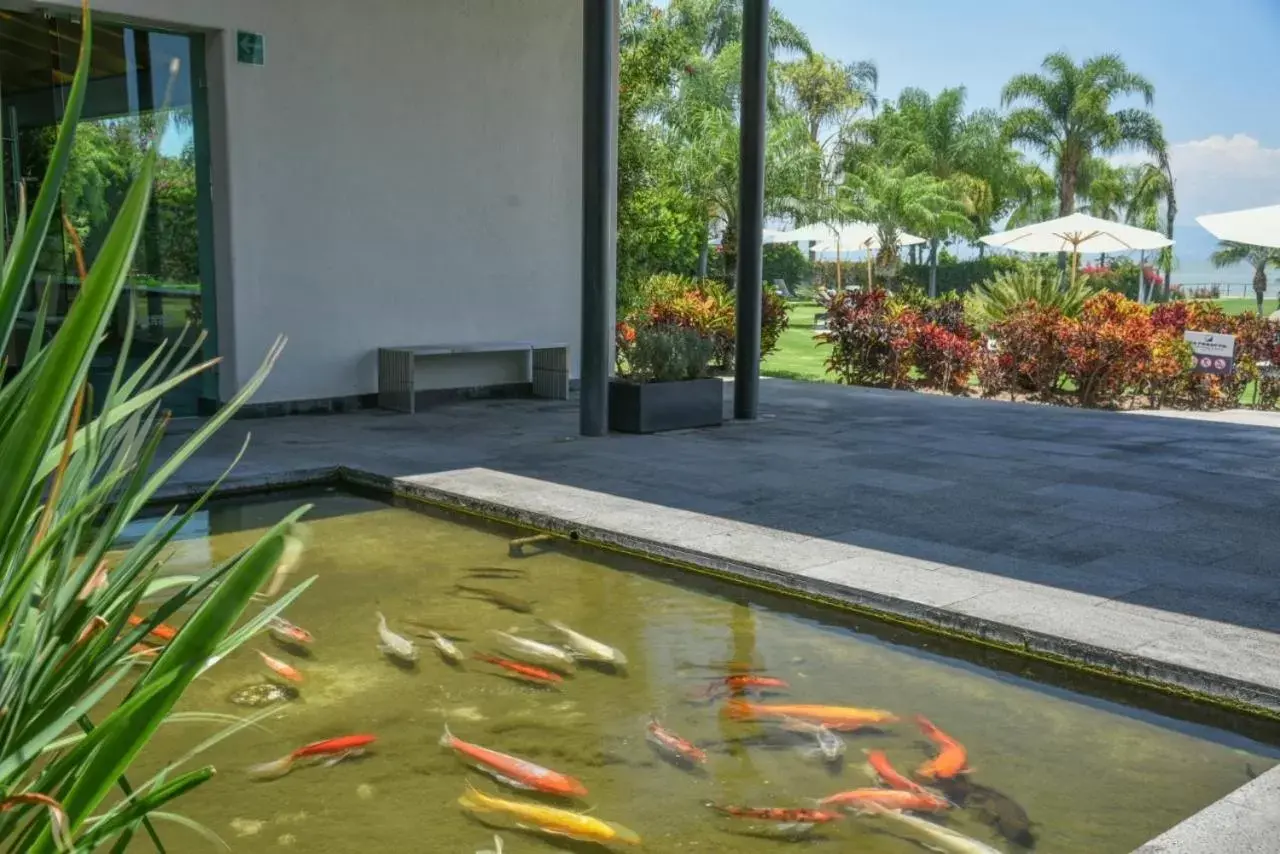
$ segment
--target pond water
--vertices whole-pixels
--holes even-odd
[[[453,519],[334,492],[321,495],[309,521],[310,541],[295,578],[319,577],[286,616],[315,637],[305,657],[262,636],[209,671],[184,698],[184,709],[245,714],[229,697],[270,677],[258,654],[264,651],[303,673],[298,699],[282,703],[261,728],[241,732],[203,755],[219,774],[176,808],[220,835],[234,852],[472,852],[493,848],[494,832],[457,804],[470,783],[487,795],[577,809],[635,831],[650,852],[856,851],[889,854],[922,850],[892,816],[855,814],[805,831],[762,820],[722,816],[706,804],[797,808],[835,793],[878,785],[865,764],[864,750],[881,750],[898,770],[909,774],[938,752],[914,722],[921,713],[966,748],[971,772],[945,787],[956,806],[931,819],[998,851],[1097,854],[1129,851],[1276,764],[1276,752],[1248,719],[1225,719],[1241,733],[1186,719],[1204,713],[1157,696],[1096,684],[1049,670],[1050,687],[1027,679],[1019,662],[838,612],[565,543],[510,557],[507,539],[529,532]],[[837,766],[805,755],[811,742],[772,723],[733,719],[710,686],[744,669],[789,683],[786,693],[743,699],[756,704],[816,704],[889,710],[900,720],[843,734],[848,752]],[[561,638],[539,620],[556,620],[623,651],[629,661],[623,673],[581,666],[556,689],[533,687],[469,656],[476,651],[503,655],[495,629],[554,644]],[[170,571],[191,573],[233,554],[304,499],[291,497],[216,505],[177,546]],[[464,741],[533,761],[580,780],[588,792],[578,799],[530,798],[470,769],[438,742],[446,723]],[[300,763],[279,780],[252,781],[245,770],[312,742],[356,733],[377,736],[367,755],[330,765]],[[177,724],[163,727],[140,761],[135,780],[214,732],[213,725]],[[644,738],[653,715],[668,729],[706,751],[706,765],[694,772],[665,760]],[[523,831],[499,820],[504,853],[600,850],[599,846]],[[377,613],[420,646],[414,667],[400,667],[378,651]],[[456,639],[469,660],[457,668],[446,664],[420,635],[430,627]],[[214,850],[208,840],[166,822],[158,826],[171,852]],[[503,609],[458,583],[525,600],[531,613]],[[1142,711],[1118,701],[1137,695],[1162,711]],[[141,837],[132,850],[152,850]]]

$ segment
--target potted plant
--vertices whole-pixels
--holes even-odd
[[[625,322],[618,324],[618,376],[611,381],[609,397],[610,428],[623,432],[642,433],[720,425],[723,420],[723,384],[719,378],[708,376],[708,367],[714,351],[714,342],[691,328],[671,323],[644,323],[636,326]]]

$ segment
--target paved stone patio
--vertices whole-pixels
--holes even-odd
[[[1280,491],[1280,415],[1235,412],[1188,417],[1094,412],[770,380],[762,384],[762,419],[715,429],[642,437],[578,438],[576,405],[523,400],[461,403],[410,416],[378,412],[234,422],[181,471],[175,488],[194,488],[215,479],[251,432],[253,441],[230,483],[248,488],[331,474],[337,466],[364,479],[611,542],[839,599],[1280,711],[1280,562],[1272,558]],[[1280,783],[1279,767],[1145,846],[1142,851],[1271,851],[1280,818],[1272,793]],[[176,425],[169,446],[195,426]]]
[[[235,478],[250,481],[298,470],[344,466],[393,477],[480,467],[874,550],[903,562],[950,566],[1156,609],[1170,618],[1195,617],[1280,633],[1280,559],[1275,558],[1280,508],[1280,416],[1245,414],[1268,425],[1098,412],[765,380],[761,421],[673,434],[582,439],[576,436],[576,404],[521,400],[460,403],[413,416],[379,412],[232,422],[180,476],[190,482],[209,481],[232,457],[248,431],[254,436]]]

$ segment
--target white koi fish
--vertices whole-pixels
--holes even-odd
[[[579,657],[588,660],[609,664],[620,667],[625,667],[627,663],[625,655],[617,649],[573,630],[564,624],[556,621],[544,621],[545,625],[562,634],[568,647]]]
[[[478,850],[475,854],[503,854],[504,850],[503,842],[500,836],[495,834],[493,838],[493,848]]]
[[[824,725],[789,717],[783,719],[780,723],[781,727],[789,731],[814,736],[817,745],[805,752],[807,757],[814,758],[821,758],[824,762],[833,763],[839,761],[846,751],[846,744],[840,736]]]
[[[407,662],[413,662],[417,660],[419,655],[416,646],[409,640],[391,631],[383,614],[379,612],[376,615],[378,619],[378,632],[380,640],[378,650],[386,655],[400,659]]]
[[[926,820],[898,811],[886,809],[875,804],[866,804],[862,807],[866,812],[880,817],[892,823],[894,827],[891,832],[902,837],[918,842],[926,847],[944,854],[1002,854],[998,850],[984,843],[953,830]]]
[[[494,629],[493,634],[498,637],[505,649],[513,655],[535,664],[544,664],[562,668],[572,668],[575,664],[575,660],[569,652],[561,648],[517,636]]]
[[[442,658],[447,662],[453,664],[457,664],[461,662],[463,658],[461,650],[451,641],[433,630],[429,630],[428,633],[432,644]]]

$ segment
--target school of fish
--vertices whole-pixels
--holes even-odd
[[[969,781],[968,752],[958,739],[921,714],[910,719],[933,747],[908,774],[898,770],[883,750],[864,749],[866,778],[837,792],[790,792],[787,803],[742,805],[705,802],[707,808],[727,822],[726,831],[791,841],[807,839],[816,829],[855,820],[930,850],[960,854],[999,854],[1000,849],[945,826],[945,816],[970,804],[998,804],[998,821],[982,815],[983,821],[1025,850],[1035,843],[1024,811],[1005,796]],[[585,781],[493,746],[461,739],[445,725],[438,743],[467,769],[480,772],[500,787],[566,803],[514,799],[483,792],[467,782],[457,804],[483,824],[607,847],[641,845],[637,832],[575,806],[590,795]],[[832,774],[841,775],[847,747],[840,733],[875,733],[903,723],[893,711],[859,706],[767,701],[769,695],[790,693],[789,680],[734,664],[712,679],[698,699],[722,704],[716,713],[735,726],[762,728],[774,737],[804,742],[799,755],[828,764]],[[459,638],[425,625],[417,633],[449,668],[469,667],[543,690],[563,691],[580,663],[622,675],[629,661],[621,650],[554,620],[537,618],[536,625],[489,632],[487,649],[462,650]],[[281,780],[303,763],[324,767],[367,754],[378,738],[371,734],[347,734],[308,743],[245,770],[251,781]],[[678,773],[700,773],[712,762],[706,747],[667,727],[654,715],[637,735]],[[372,648],[404,670],[419,669],[419,647],[380,612],[373,613]],[[310,632],[275,613],[263,625],[263,632],[277,643],[279,654],[305,658],[315,640]],[[181,629],[137,613],[127,619],[140,657],[158,654]],[[305,683],[304,662],[275,657],[259,649],[257,654],[269,675],[263,686]],[[454,591],[517,614],[531,614],[533,605],[501,591],[459,584]],[[278,594],[281,576],[292,572],[301,557],[300,546],[292,542],[266,596]],[[489,852],[502,853],[505,842],[496,834]],[[501,567],[485,568],[485,577],[503,577]],[[296,697],[299,691],[290,689],[269,696]]]

